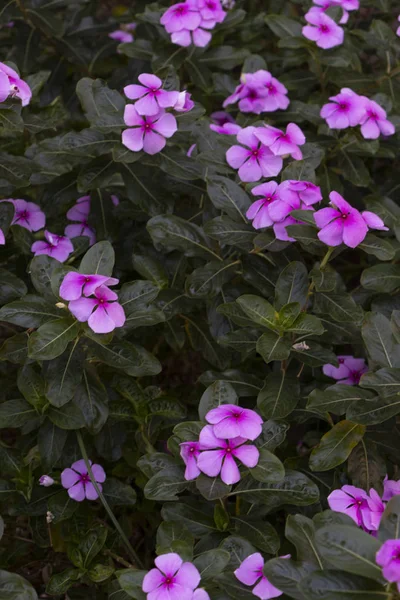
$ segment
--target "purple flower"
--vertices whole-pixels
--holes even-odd
[[[131,84],[125,87],[124,92],[127,97],[132,100],[137,100],[134,105],[136,111],[139,115],[154,116],[159,114],[161,109],[172,107],[177,103],[179,96],[179,91],[167,91],[162,89],[162,81],[157,76],[143,72],[138,78],[142,85]]]
[[[199,440],[202,447],[208,449],[201,452],[197,460],[197,465],[200,471],[211,477],[216,477],[220,474],[223,482],[228,485],[236,483],[240,480],[240,473],[234,458],[236,458],[246,466],[252,468],[257,465],[259,458],[259,451],[255,446],[246,444],[246,438],[238,437],[228,440],[217,438],[211,425],[207,425],[201,430]]]
[[[400,539],[394,539],[385,541],[376,555],[376,563],[383,568],[383,575],[388,582],[396,582],[398,591],[400,592]]]
[[[165,13],[161,16],[160,22],[165,28],[168,33],[181,32],[179,31],[186,30],[193,31],[199,27],[202,18],[195,2],[183,2],[174,5],[167,9]]]
[[[68,494],[71,499],[79,502],[83,501],[85,497],[89,500],[96,500],[98,495],[90,479],[84,460],[80,460],[71,464],[71,468],[64,469],[61,474],[61,480],[62,486],[68,490]],[[101,485],[106,479],[106,475],[102,465],[94,464],[89,460],[93,475],[93,476],[101,492],[102,489]]]
[[[247,127],[238,132],[236,139],[246,147],[235,145],[230,148],[226,154],[226,158],[229,165],[235,169],[239,169],[238,173],[241,180],[245,182],[252,182],[257,181],[263,177],[272,177],[278,175],[282,168],[282,158],[274,155],[256,136],[257,128],[253,127]]]
[[[273,225],[273,228],[276,239],[283,241],[288,241],[293,242],[297,241],[293,238],[287,233],[286,227],[292,225],[303,224],[303,222],[295,219],[289,215],[284,220],[277,222]],[[310,207],[308,207],[308,210],[314,210]],[[302,208],[305,209],[305,207]]]
[[[236,135],[242,128],[236,124],[232,116],[228,113],[224,111],[216,111],[210,115],[211,120],[215,121],[210,125],[210,129],[220,134],[227,135]]]
[[[120,280],[110,277],[96,274],[92,275],[83,274],[72,271],[65,275],[59,291],[60,297],[66,300],[70,301],[79,299],[83,295],[86,297],[91,296],[99,286],[103,285],[112,286],[118,284]]]
[[[363,490],[354,486],[349,485],[345,485],[339,490],[334,490],[327,498],[329,506],[333,511],[346,514],[355,521],[357,525],[368,531],[371,523],[370,514],[371,510],[368,503],[369,497],[367,493]]]
[[[253,586],[257,583],[252,590],[252,594],[263,600],[267,600],[281,596],[283,593],[269,582],[263,573],[264,563],[264,559],[260,553],[254,553],[246,558],[234,572],[237,579],[242,583],[248,586]],[[283,558],[290,558],[290,555],[280,557]]]
[[[299,200],[300,205],[304,205],[309,206],[319,202],[322,200],[322,196],[320,187],[308,181],[286,180],[280,186],[280,195],[281,199],[292,204]]]
[[[255,440],[261,434],[263,421],[261,417],[254,411],[249,409],[245,409],[233,404],[225,404],[213,409],[206,414],[205,419],[208,423],[214,425],[214,433],[218,438],[229,439],[240,437],[250,440]]]
[[[362,135],[366,139],[377,139],[380,135],[389,136],[395,134],[395,126],[390,121],[386,119],[386,111],[374,101],[367,98],[365,98],[364,107],[365,114],[360,121]]]
[[[276,78],[272,77],[271,73],[265,70],[260,70],[254,73],[243,73],[240,78],[241,82],[232,95],[231,95],[224,101],[223,106],[225,107],[233,103],[239,102],[239,108],[241,112],[252,112],[256,114],[263,112],[271,112],[280,109],[286,110],[290,102],[287,96],[287,90],[285,86],[279,82]]]
[[[42,475],[39,480],[39,483],[41,486],[48,487],[52,486],[55,482],[54,479],[47,475]]]
[[[35,256],[42,255],[47,255],[63,263],[73,251],[74,249],[73,245],[69,238],[57,235],[45,230],[44,235],[46,240],[37,241],[32,244],[31,251],[34,252]]]
[[[119,200],[118,196],[114,195],[111,195],[110,197],[113,205],[116,207],[117,206],[120,204],[120,200]]]
[[[302,29],[302,35],[309,39],[316,42],[317,46],[324,49],[328,49],[334,47],[343,43],[344,37],[344,30],[332,19],[317,7],[313,7],[306,13],[305,18],[309,25],[304,26]]]
[[[187,112],[193,109],[194,105],[193,99],[192,101],[191,98],[191,94],[186,91],[183,91],[178,93],[178,98],[174,106],[173,107],[174,110],[178,112]]]
[[[351,385],[358,385],[362,375],[368,371],[368,366],[363,358],[354,358],[353,356],[343,355],[338,357],[339,367],[336,367],[330,364],[323,365],[323,373],[327,376],[337,380],[340,384]]]
[[[339,94],[328,98],[333,101],[324,105],[320,112],[320,116],[325,119],[331,129],[344,129],[350,126],[355,126],[359,124],[365,116],[365,102],[364,98],[355,93],[349,88],[342,88]]]
[[[306,139],[300,128],[295,123],[291,123],[287,125],[285,133],[275,127],[269,126],[259,127],[255,128],[254,134],[262,143],[268,147],[275,156],[284,156],[290,154],[295,160],[302,160],[302,153],[298,146],[305,144]]]
[[[171,41],[175,44],[179,45],[183,47],[188,47],[192,43],[198,47],[204,47],[210,42],[211,38],[211,33],[210,33],[204,29],[212,29],[216,22],[201,20],[201,26],[194,30],[186,30],[186,29],[176,32],[172,33],[171,37]]]
[[[385,501],[389,501],[392,497],[399,495],[400,495],[400,480],[397,481],[393,480],[389,480],[387,474],[386,476],[383,483],[384,487],[383,498],[381,498]]]
[[[271,203],[279,199],[279,194],[280,186],[274,181],[273,181],[256,186],[251,191],[251,193],[256,196],[262,195],[263,196],[260,200],[256,200],[247,211],[246,216],[248,219],[253,221],[252,224],[255,229],[260,229],[266,227],[272,226],[274,222],[269,213],[269,207]]]
[[[375,214],[369,211],[364,211],[361,213],[350,205],[341,195],[334,191],[329,196],[332,208],[324,208],[316,212],[314,216],[317,226],[321,229],[318,233],[318,237],[321,241],[330,246],[337,246],[344,242],[348,247],[354,248],[360,244],[365,238],[369,228],[383,230],[389,230],[384,225],[383,221]]]
[[[68,307],[70,311],[76,318],[80,322],[88,322],[89,327],[96,333],[108,333],[112,331],[117,327],[123,327],[126,318],[122,306],[116,301],[118,298],[117,294],[104,285],[95,288],[93,293],[95,298],[82,297],[75,300],[70,301]]]
[[[365,525],[367,529],[371,532],[378,531],[381,519],[385,509],[385,505],[377,492],[372,488],[369,492],[369,497],[367,501],[370,513],[366,512],[364,516]]]
[[[67,219],[79,222],[66,226],[64,234],[71,239],[80,236],[85,236],[89,238],[89,245],[93,245],[96,241],[95,231],[88,223],[88,218],[90,211],[90,196],[86,195],[78,199],[76,204],[67,212]]]
[[[35,232],[41,229],[45,226],[46,217],[37,204],[20,199],[7,199],[2,201],[13,203],[15,210],[11,225],[17,224],[31,232]]]
[[[220,0],[197,0],[198,7],[202,20],[211,21],[215,23],[220,23],[224,21],[226,14],[221,5]]]
[[[0,228],[0,245],[5,245],[5,238],[4,233]]]
[[[24,82],[14,70],[0,61],[0,102],[4,102],[9,96],[14,97],[18,97],[21,101],[23,106],[29,105],[32,95],[31,89],[26,82]]]
[[[131,129],[125,130],[122,134],[122,143],[131,150],[136,152],[142,150],[148,154],[153,155],[161,151],[166,145],[166,138],[170,138],[177,130],[177,123],[175,117],[171,114],[166,113],[162,109],[159,113],[152,116],[141,116],[136,110],[135,105],[129,104],[125,106],[124,118],[125,122]]]
[[[134,36],[130,33],[126,31],[122,30],[116,30],[108,34],[108,37],[122,43],[129,43],[134,41]]]
[[[174,553],[169,553],[156,557],[155,562],[156,568],[151,569],[145,576],[143,580],[142,589],[147,595],[147,600],[192,600],[194,591],[200,581],[200,575],[196,567],[191,562],[184,562],[178,554]]]
[[[213,122],[217,125],[222,126],[226,123],[233,123],[236,121],[235,120],[228,112],[224,111],[216,111],[212,113],[211,113],[210,117]]]
[[[192,598],[192,600],[210,600],[210,598],[208,594],[205,590],[201,588],[197,588],[194,592]]]
[[[325,11],[331,6],[339,6],[342,8],[343,12],[342,16],[339,22],[343,24],[347,23],[349,16],[349,11],[355,10],[359,8],[359,0],[313,0],[315,4],[320,5],[321,7],[320,11]]]
[[[191,480],[195,479],[200,475],[200,471],[197,465],[197,460],[200,454],[201,446],[199,442],[192,442],[184,442],[180,444],[180,454],[186,466],[185,475],[184,475],[186,480]]]

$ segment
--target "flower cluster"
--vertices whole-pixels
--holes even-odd
[[[61,483],[64,488],[67,489],[69,497],[77,502],[81,502],[86,498],[89,500],[95,500],[98,498],[98,494],[93,484],[91,483],[89,474],[84,460],[80,460],[73,463],[70,468],[64,469],[61,474]],[[102,466],[97,464],[93,464],[89,461],[94,478],[100,491],[102,491],[102,484],[106,479],[106,475]],[[41,484],[46,486],[46,482]],[[49,482],[47,485],[51,485]]]
[[[76,318],[79,322],[88,322],[89,327],[96,333],[108,333],[112,331],[117,327],[122,327],[125,322],[125,314],[121,305],[117,302],[118,298],[117,294],[108,287],[118,284],[119,280],[111,277],[94,274],[83,274],[71,271],[64,278],[59,291],[61,298],[69,301],[68,307],[70,311]]]
[[[395,134],[395,127],[386,117],[386,111],[376,102],[364,96],[360,96],[349,88],[342,88],[339,94],[328,98],[332,101],[323,106],[319,115],[325,119],[331,129],[345,129],[349,127],[361,126],[361,133],[365,139],[377,139],[380,135],[389,136]]]
[[[124,87],[124,93],[130,99],[137,102],[125,105],[124,120],[129,129],[125,130],[122,135],[122,142],[126,147],[135,152],[142,150],[151,155],[159,152],[166,146],[166,138],[170,138],[177,130],[177,123],[175,117],[171,114],[166,112],[166,108],[172,108],[178,112],[186,112],[192,110],[194,103],[187,92],[169,91],[162,89],[163,81],[154,75],[143,73],[138,78],[141,85],[133,84]]]
[[[28,84],[20,78],[17,72],[5,64],[0,61],[0,102],[4,102],[8,97],[16,97],[20,99],[23,107],[29,104],[32,96],[32,92]]]
[[[88,224],[88,219],[90,211],[90,196],[87,195],[79,198],[76,203],[67,213],[67,219],[74,222],[73,224],[66,226],[64,234],[70,239],[80,236],[85,236],[89,238],[89,244],[92,245],[96,242],[95,230]]]
[[[374,488],[370,490],[369,494],[364,490],[351,485],[344,485],[341,489],[335,490],[328,496],[328,503],[331,510],[346,514],[360,527],[365,531],[371,533],[376,532],[379,528],[381,518],[386,506],[385,502],[389,501],[393,497],[400,494],[400,481],[389,480],[386,476],[384,483],[384,490],[382,500]]]
[[[200,574],[196,567],[190,562],[183,562],[182,558],[176,553],[167,553],[156,558],[155,561],[156,568],[151,569],[144,577],[142,585],[142,589],[147,595],[147,600],[210,600],[209,596],[204,589],[198,588],[201,578]]]
[[[222,22],[225,18],[227,13],[223,9],[220,0],[185,0],[187,1],[178,3],[168,8],[161,18],[160,22],[171,36],[171,42],[180,46],[187,47],[193,43],[195,46],[204,47],[210,42],[212,36],[210,32],[217,24]]]
[[[289,215],[291,211],[300,209],[313,211],[312,205],[321,201],[322,197],[321,191],[319,187],[310,182],[293,180],[287,180],[279,184],[273,181],[256,186],[252,190],[253,196],[261,196],[261,199],[257,200],[251,205],[246,214],[247,218],[252,221],[253,227],[257,229],[268,227],[273,227],[274,232],[277,239],[287,241],[295,241],[287,235],[286,226],[295,224],[300,222]]]
[[[227,404],[211,410],[207,414],[205,418],[208,423],[201,431],[198,442],[184,442],[180,444],[181,450],[181,456],[186,465],[185,478],[189,480],[196,479],[202,472],[212,478],[220,475],[223,482],[228,485],[236,483],[240,480],[240,473],[235,458],[249,468],[253,468],[257,465],[259,458],[259,450],[253,445],[246,444],[248,440],[254,441],[261,433],[263,420],[254,410],[244,409],[235,405]]]
[[[346,355],[342,355],[337,357],[339,364],[338,368],[330,364],[324,365],[323,372],[326,376],[330,377],[338,381],[338,383],[352,386],[358,384],[362,375],[368,371],[368,367],[364,359]]]
[[[252,113],[259,114],[263,112],[273,112],[279,109],[284,110],[288,107],[290,102],[287,96],[288,91],[285,86],[272,76],[271,72],[264,70],[259,70],[253,73],[243,73],[240,79],[240,83],[232,94],[223,103],[224,108],[230,104],[234,104],[238,102],[239,110],[244,113]]]
[[[332,6],[338,6],[342,8],[343,12],[340,21],[341,24],[347,23],[349,16],[349,11],[355,10],[359,8],[359,0],[314,0],[314,3],[318,5],[313,7],[306,13],[305,18],[308,24],[302,28],[302,32],[305,37],[310,40],[316,42],[317,46],[323,49],[330,49],[343,43],[344,37],[344,31],[332,18],[327,15],[325,11]]]
[[[269,582],[269,581],[263,572],[264,564],[264,559],[260,553],[254,553],[247,557],[234,572],[237,579],[242,583],[248,586],[253,586],[252,593],[262,600],[267,600],[281,596],[283,593]],[[285,559],[290,558],[290,555],[287,555],[279,557]]]
[[[273,177],[278,175],[282,169],[284,156],[290,155],[298,161],[303,157],[299,146],[305,144],[305,136],[297,125],[290,123],[284,132],[276,128],[266,125],[262,127],[246,127],[238,132],[236,138],[243,146],[234,145],[226,153],[227,162],[232,168],[237,169],[240,179],[245,182],[257,182],[263,177]]]

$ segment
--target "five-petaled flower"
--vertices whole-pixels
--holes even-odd
[[[13,204],[14,208],[14,214],[11,225],[19,225],[31,232],[35,232],[45,227],[46,218],[45,215],[37,204],[20,199],[5,199],[0,202],[8,202]]]
[[[248,586],[254,586],[251,593],[262,600],[267,600],[281,596],[283,592],[276,588],[267,578],[263,573],[264,563],[264,559],[260,553],[254,553],[247,557],[234,572],[237,579],[242,583]],[[284,559],[290,558],[290,555],[279,557]]]
[[[161,151],[166,145],[166,138],[170,138],[177,130],[177,124],[174,116],[162,110],[157,114],[150,116],[142,116],[136,110],[134,105],[130,104],[125,106],[124,118],[125,122],[130,128],[122,132],[122,143],[131,150],[136,152],[142,150],[148,154],[153,155]]]
[[[32,244],[31,250],[35,256],[42,255],[47,255],[61,262],[64,262],[74,250],[73,245],[69,238],[52,233],[46,230],[44,233],[45,241],[43,240],[37,241]]]
[[[340,489],[334,490],[327,498],[329,506],[333,511],[346,514],[360,527],[367,531],[377,531],[381,517],[383,512],[384,506],[375,490],[370,490],[371,497],[364,490],[351,485],[345,485]]]
[[[94,486],[91,482],[89,474],[84,460],[80,460],[73,463],[70,468],[64,469],[61,474],[61,482],[63,487],[67,489],[69,497],[74,500],[80,502],[86,498],[89,500],[95,500],[98,498],[98,494]],[[98,464],[93,464],[89,460],[94,479],[102,492],[102,484],[106,479],[106,475],[102,466]]]
[[[348,127],[353,127],[359,125],[365,114],[365,100],[349,88],[342,88],[339,94],[329,98],[332,102],[325,104],[320,111],[320,116],[325,119],[331,129],[344,129]]]
[[[321,241],[330,246],[337,246],[343,243],[349,247],[354,248],[363,242],[366,236],[369,228],[381,230],[388,230],[379,216],[372,212],[368,211],[364,211],[361,213],[350,205],[341,195],[334,191],[330,193],[331,207],[324,208],[314,213],[314,218],[317,225],[320,229],[318,233],[318,237]]]
[[[269,208],[273,202],[279,199],[280,186],[275,181],[271,181],[254,187],[250,192],[255,196],[262,196],[262,198],[252,203],[246,213],[246,217],[250,220],[252,220],[252,224],[255,229],[260,229],[274,225],[274,221],[269,213]]]
[[[245,182],[253,182],[257,181],[263,177],[272,177],[278,175],[282,168],[283,163],[282,158],[273,154],[269,148],[262,143],[255,134],[258,129],[250,126],[245,128],[238,132],[236,140],[244,146],[234,145],[227,151],[226,158],[228,163],[232,168],[237,169],[240,179]]]
[[[152,569],[145,575],[142,585],[142,589],[147,595],[147,600],[192,600],[194,591],[197,587],[201,579],[200,574],[195,566],[189,562],[184,562],[178,554],[174,553],[169,553],[157,557],[154,562],[156,567]]]
[[[228,485],[236,483],[240,480],[240,473],[235,458],[249,468],[253,468],[257,465],[259,458],[259,451],[255,446],[246,444],[247,438],[238,437],[228,440],[224,440],[216,437],[213,426],[207,424],[200,433],[199,440],[203,450],[200,454],[197,460],[197,465],[199,470],[210,477],[216,477],[220,474],[223,482]]]
[[[323,365],[323,373],[327,376],[332,378],[338,381],[338,383],[352,386],[354,385],[358,385],[362,375],[369,370],[364,358],[357,358],[347,355],[341,355],[337,357],[339,364],[338,368],[330,364]]]
[[[377,139],[380,135],[387,136],[393,135],[395,132],[395,127],[386,117],[386,111],[378,104],[374,101],[364,97],[364,116],[360,119],[361,131],[362,134],[365,139]]]
[[[162,80],[152,74],[144,73],[138,76],[139,82],[143,85],[132,84],[125,87],[124,92],[127,97],[132,100],[136,100],[135,105],[135,110],[139,115],[152,116],[159,114],[161,110],[175,105],[179,98],[179,91],[167,91],[162,89]]]
[[[287,125],[285,133],[274,127],[266,125],[265,127],[256,128],[255,135],[262,143],[268,147],[275,156],[282,156],[289,155],[296,160],[302,160],[302,152],[298,146],[305,144],[306,139],[300,128],[295,123],[291,123]]]
[[[302,30],[303,35],[310,40],[316,42],[317,46],[323,49],[329,49],[343,43],[344,37],[344,31],[335,21],[317,7],[313,7],[306,13],[305,18],[308,23]]]
[[[28,84],[20,78],[17,72],[8,66],[1,62],[0,63],[0,102],[4,102],[9,97],[16,97],[20,99],[23,107],[29,104],[32,96],[32,92]]]
[[[91,296],[100,285],[112,286],[119,283],[118,279],[97,274],[84,274],[72,271],[65,275],[59,291],[60,297],[66,300],[71,301],[79,299],[83,295],[87,297]]]
[[[397,588],[400,593],[400,539],[391,539],[384,542],[376,555],[376,561],[378,565],[382,567],[382,571],[383,575],[388,582],[393,582],[397,583]]]
[[[223,439],[230,439],[239,437],[253,441],[261,434],[263,421],[261,417],[254,411],[249,409],[245,409],[233,404],[226,404],[210,410],[205,417],[206,421],[214,426],[213,430],[216,437]]]
[[[83,297],[70,301],[68,307],[70,311],[76,318],[80,322],[88,322],[89,327],[96,333],[108,333],[112,331],[117,327],[122,327],[126,319],[123,307],[117,302],[118,298],[117,294],[104,285],[101,285],[94,290],[94,298]]]

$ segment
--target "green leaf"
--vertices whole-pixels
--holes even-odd
[[[9,202],[2,202],[0,205],[0,228],[5,236],[7,236],[10,227],[14,216],[15,210],[14,205]]]
[[[363,270],[361,277],[361,283],[364,288],[369,290],[378,291],[384,293],[390,293],[400,287],[400,265],[390,264],[384,265],[380,264]]]
[[[175,552],[177,545],[185,544],[189,548],[193,549],[194,539],[193,535],[186,529],[186,527],[178,523],[172,522],[162,522],[157,530],[156,544],[156,551],[158,555],[170,552]]]
[[[298,302],[302,306],[305,304],[308,290],[308,273],[306,268],[303,263],[297,262],[292,262],[282,271],[278,279],[275,290],[275,305],[279,311],[284,305],[294,302]]]
[[[346,418],[365,425],[372,425],[379,424],[395,416],[400,413],[400,396],[398,395],[384,398],[376,397],[370,400],[359,400],[352,403],[348,408],[346,414]]]
[[[89,432],[94,435],[100,431],[107,420],[109,412],[108,407],[108,395],[105,387],[94,370],[84,369],[83,374],[83,378],[76,390],[74,398],[74,402],[79,408],[82,413],[85,425]]]
[[[29,582],[18,574],[9,572],[4,570],[0,570],[0,593],[2,600],[38,600],[37,593]]]
[[[0,406],[0,428],[14,427],[15,428],[21,427],[37,416],[36,410],[24,399],[16,399],[3,402]]]
[[[355,446],[360,442],[364,435],[366,428],[362,425],[346,420],[339,422],[321,438],[320,442],[316,448],[314,448],[310,456],[309,464],[312,471],[324,471],[329,470],[343,463],[348,457]]]
[[[199,572],[202,580],[206,581],[215,577],[223,572],[230,560],[230,554],[226,550],[218,549],[214,549],[200,554],[194,559],[193,563]]]
[[[297,21],[289,18],[283,15],[268,14],[265,18],[265,22],[275,35],[281,38],[292,37],[298,37],[302,35],[302,28],[301,24]]]
[[[212,512],[207,504],[206,506],[200,504],[197,499],[193,504],[180,503],[164,504],[161,514],[164,521],[178,523],[183,525],[196,537],[202,537],[216,530]]]
[[[102,241],[93,245],[85,254],[80,264],[80,272],[86,274],[98,274],[107,276],[111,276],[113,271],[115,260],[115,252],[109,241]]]
[[[64,318],[50,321],[42,325],[29,337],[28,348],[29,357],[38,360],[50,360],[56,358],[64,352],[70,342],[78,335],[80,328],[80,323],[69,318]]]
[[[62,521],[70,519],[78,508],[76,501],[72,500],[69,496],[66,490],[62,490],[49,498],[48,503],[48,508],[52,515],[52,522],[55,524]]]
[[[287,517],[285,529],[285,537],[296,547],[297,555],[296,554],[297,561],[306,561],[315,564],[317,568],[324,569],[323,560],[318,551],[315,541],[315,526],[312,520],[300,514],[295,515],[290,515]]]
[[[126,316],[137,311],[142,308],[147,307],[150,302],[156,298],[160,290],[158,286],[149,281],[139,280],[130,282],[123,285],[119,293],[119,303],[123,306]]]
[[[23,281],[10,272],[0,268],[0,303],[3,304],[8,303],[16,299],[26,295],[27,291],[27,287]]]
[[[313,390],[308,397],[307,410],[323,414],[323,413],[328,412],[336,415],[340,415],[344,414],[351,403],[361,399],[370,400],[373,395],[355,386],[343,385],[339,383],[322,390],[318,389]]]
[[[233,573],[223,573],[223,574],[214,579],[221,589],[228,594],[229,599],[238,600],[254,600],[254,596],[252,593],[250,588],[239,582]]]
[[[247,294],[239,297],[236,301],[245,314],[251,319],[251,321],[269,329],[276,329],[276,317],[278,316],[273,306],[264,299],[255,295]]]
[[[315,568],[313,564],[309,563],[294,562],[291,558],[275,558],[274,559],[267,561],[264,566],[264,574],[273,585],[277,587],[290,597],[299,600],[306,600],[299,588],[299,583]]]
[[[312,367],[321,366],[327,364],[338,364],[336,355],[331,351],[319,344],[313,340],[307,340],[304,346],[300,344],[294,344],[292,347],[292,353],[298,360]],[[305,336],[300,336],[299,339],[300,339]]]
[[[222,287],[234,277],[238,268],[238,261],[229,261],[213,261],[205,265],[194,270],[186,280],[186,290],[188,295],[195,298],[212,297],[220,293]]]
[[[0,179],[4,180],[14,187],[21,188],[28,186],[30,177],[35,168],[32,161],[22,156],[11,155],[0,151]]]
[[[381,568],[377,565],[375,560],[376,554],[380,547],[379,541],[365,532],[352,526],[342,525],[335,525],[323,527],[317,531],[315,536],[317,547],[323,558],[334,568],[357,575],[361,575],[370,579],[382,581]]]
[[[119,132],[125,125],[123,118],[123,113],[125,102],[120,93],[115,90],[109,89],[105,83],[99,79],[93,80],[89,78],[82,78],[78,83],[76,87],[76,91],[86,116],[92,126],[103,131],[114,131]]]
[[[326,570],[322,571],[315,571],[303,579],[299,583],[299,588],[304,596],[309,600],[320,600],[321,597],[327,600],[356,600],[361,597],[366,600],[390,600],[391,594],[384,591],[381,585],[361,576],[342,573],[335,570]]]
[[[256,233],[253,227],[247,223],[235,221],[227,216],[223,215],[207,221],[204,226],[204,231],[207,236],[220,242],[222,245],[235,246],[246,251],[250,251],[253,247],[253,243]]]
[[[226,484],[221,480],[219,476],[215,477],[216,478],[209,477],[201,473],[196,480],[196,487],[204,498],[209,501],[221,499],[227,496],[231,490],[231,486]]]
[[[34,408],[38,409],[45,404],[45,381],[32,366],[26,364],[23,368],[18,371],[17,384],[19,390],[24,397]]]
[[[278,551],[280,544],[279,537],[274,527],[268,522],[258,520],[249,516],[235,516],[233,519],[238,534],[247,540],[261,550],[269,554],[274,554]]]
[[[271,452],[265,448],[261,448],[258,462],[256,466],[250,469],[251,476],[257,481],[274,483],[282,480],[285,475],[285,470],[283,465],[279,459]]]
[[[395,250],[393,246],[389,240],[383,239],[376,236],[369,232],[366,237],[362,243],[358,247],[368,254],[375,256],[382,261],[388,261],[393,259],[395,255]]]
[[[86,570],[94,559],[102,549],[106,542],[108,532],[106,527],[98,526],[94,529],[90,530],[77,546],[77,550],[83,562],[78,566]]]
[[[293,343],[289,340],[272,331],[264,333],[257,341],[256,348],[257,351],[262,357],[267,364],[272,361],[276,360],[281,361],[286,359],[289,357],[292,344]]]
[[[295,409],[300,397],[300,388],[298,380],[289,376],[284,372],[279,373],[272,373],[266,378],[265,383],[257,398],[257,405],[262,415],[266,419],[276,419],[283,418],[290,414]]]
[[[210,198],[215,207],[219,210],[225,211],[229,217],[235,221],[242,221],[247,224],[246,213],[251,203],[250,199],[244,190],[231,180],[225,177],[213,176],[208,182],[207,191]]]
[[[201,398],[198,406],[199,416],[201,420],[205,421],[205,415],[212,409],[225,404],[231,404],[238,405],[238,397],[234,389],[231,384],[221,380],[217,380],[206,389]]]
[[[168,288],[168,277],[162,265],[150,257],[134,253],[132,257],[133,268],[143,277],[151,281],[160,289]],[[149,297],[147,301],[151,301]],[[124,286],[121,291],[122,294]]]
[[[285,330],[287,333],[291,333],[297,336],[295,341],[298,342],[299,340],[312,335],[322,335],[325,331],[324,327],[320,319],[317,317],[303,313],[289,326],[285,326]]]
[[[379,526],[378,539],[383,542],[389,539],[400,539],[400,495],[396,495],[390,499],[386,506]]]
[[[364,388],[369,388],[375,390],[380,396],[384,398],[396,395],[400,393],[400,368],[382,368],[375,372],[367,372],[362,377],[359,385]]]
[[[281,421],[268,420],[263,423],[262,427],[262,431],[259,437],[255,440],[255,444],[260,450],[264,448],[270,451],[274,451],[278,446],[282,444],[285,439],[287,431],[289,427],[285,422]]]
[[[78,407],[78,406],[70,402],[59,408],[50,407],[47,414],[50,420],[58,427],[65,430],[70,430],[79,429],[85,426],[83,419],[82,413]]]
[[[117,479],[108,476],[103,485],[103,494],[110,506],[132,506],[136,504],[136,492],[131,486]]]
[[[96,583],[101,583],[108,579],[112,576],[115,571],[114,567],[110,565],[104,565],[100,563],[97,563],[90,568],[88,572],[88,577],[89,575],[90,580]]]
[[[50,304],[39,296],[28,295],[22,300],[18,300],[4,306],[0,310],[0,321],[4,321],[27,328],[37,328],[49,321],[59,318],[65,313],[54,305]]]
[[[32,282],[36,290],[40,295],[45,297],[50,303],[54,304],[55,295],[52,290],[51,283],[54,271],[60,267],[60,263],[56,260],[46,255],[40,255],[33,258],[30,264],[30,271]]]
[[[353,154],[351,155],[342,149],[341,152],[341,157],[339,162],[339,166],[342,176],[356,186],[361,187],[368,187],[371,181],[371,177],[364,160],[360,157]]]
[[[371,312],[366,314],[361,330],[363,339],[372,361],[381,367],[400,367],[400,346],[396,343],[392,333],[389,320],[383,315],[378,313]]]
[[[147,595],[142,591],[142,585],[144,577],[147,573],[147,571],[142,571],[134,569],[126,569],[117,571],[116,575],[119,583],[122,589],[127,593],[129,597],[134,598],[134,600],[146,600]]]
[[[74,343],[67,351],[57,358],[45,363],[45,375],[47,386],[46,397],[53,406],[61,407],[72,399],[79,384],[82,378],[83,370],[83,353],[81,348]]]
[[[147,224],[147,228],[152,239],[157,249],[164,249],[168,251],[175,250],[180,250],[187,256],[198,256],[209,259],[211,255],[218,258],[216,254],[209,248],[208,242],[201,228],[196,225],[176,216],[168,215],[160,215],[150,219]]]
[[[316,294],[315,293],[314,310],[318,313],[324,313],[330,316],[333,320],[343,323],[354,323],[358,324],[361,320],[363,316],[363,311],[361,307],[357,305],[353,298],[348,294],[343,293],[339,294],[321,292]]]
[[[6,360],[12,363],[17,364],[23,364],[27,358],[27,350],[28,336],[27,332],[23,332],[25,333],[17,334],[6,339],[4,343],[0,348],[0,361]]]
[[[335,289],[337,282],[337,273],[330,265],[326,265],[323,271],[317,266],[314,267],[310,273],[317,292],[331,292]]]
[[[189,483],[184,478],[184,473],[183,468],[176,466],[164,469],[152,477],[147,483],[144,489],[145,497],[150,500],[159,501],[171,501],[179,499],[176,494],[180,493],[186,489]]]
[[[158,374],[161,370],[161,365],[157,359],[149,352],[140,346],[126,341],[112,343],[107,346],[92,340],[91,349],[91,356],[96,359],[110,366],[120,370],[130,375],[138,377]]]
[[[60,459],[67,439],[68,434],[66,430],[58,428],[55,424],[47,420],[40,428],[38,434],[38,443],[41,460],[44,470],[50,471],[54,465]]]
[[[78,569],[70,568],[62,572],[56,574],[51,577],[46,587],[46,592],[51,595],[57,595],[64,594],[77,581],[82,577],[82,572]]]

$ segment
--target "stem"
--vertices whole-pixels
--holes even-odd
[[[132,562],[142,569],[143,565],[122,529],[107,501],[101,491],[94,477],[88,457],[85,445],[80,431],[76,431],[78,443],[91,481],[106,511],[125,545]]]
[[[320,264],[320,271],[324,271],[335,248],[329,246],[327,251],[325,255]],[[306,308],[309,298],[313,292],[315,285],[313,280],[309,285],[306,301],[302,309],[304,311]]]

